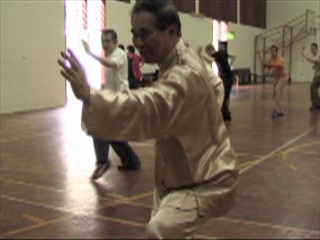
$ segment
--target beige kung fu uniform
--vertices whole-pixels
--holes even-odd
[[[220,79],[209,70],[194,50],[185,47],[181,39],[160,67],[159,79],[153,86],[133,91],[125,91],[116,93],[109,90],[99,91],[91,90],[90,103],[83,105],[83,112],[82,119],[84,128],[87,133],[96,137],[117,141],[130,140],[156,139],[156,154],[154,184],[154,201],[152,215],[146,231],[147,237],[154,238],[181,238],[192,237],[196,230],[208,219],[226,214],[230,209],[234,202],[238,173],[236,162],[236,156],[231,146],[227,131],[221,113],[221,105],[223,97],[223,87]]]

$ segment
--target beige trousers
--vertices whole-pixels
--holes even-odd
[[[179,239],[192,238],[193,236],[202,225],[212,217],[216,217],[226,214],[234,204],[237,181],[238,180],[232,177],[219,184],[207,184],[203,186],[191,189],[185,189],[172,191],[166,195],[161,199],[159,196],[158,189],[155,188],[154,193],[154,201],[151,219],[147,226],[146,233],[146,237],[152,239]]]

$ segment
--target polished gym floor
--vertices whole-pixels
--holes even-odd
[[[145,227],[150,217],[152,202],[154,155],[153,140],[130,143],[142,159],[142,167],[139,171],[119,172],[116,168],[121,162],[112,150],[110,155],[113,165],[106,174],[95,182],[89,180],[95,165],[95,157],[91,138],[82,133],[80,122],[81,104],[77,101],[70,101],[66,107],[42,111],[5,115],[0,115],[1,127],[0,137],[1,151],[1,169],[0,174],[1,192],[0,239],[7,239],[80,239],[113,239],[144,238]],[[284,117],[271,119],[272,103],[272,84],[268,84],[234,86],[231,99],[232,121],[226,123],[233,146],[238,156],[240,171],[240,180],[236,204],[232,211],[226,216],[208,221],[194,237],[205,239],[240,239],[303,238],[320,239],[320,132],[319,128],[320,111],[310,112],[309,83],[292,83],[285,88],[283,95]]]

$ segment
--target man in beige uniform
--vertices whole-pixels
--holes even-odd
[[[229,211],[234,202],[238,173],[236,165],[236,156],[231,146],[227,131],[220,110],[223,96],[221,82],[208,71],[203,61],[193,49],[186,48],[181,38],[181,26],[179,17],[176,10],[167,0],[145,0],[136,3],[132,10],[131,21],[132,27],[133,43],[147,63],[158,63],[160,70],[159,79],[153,86],[135,91],[127,91],[116,93],[109,90],[97,91],[89,88],[83,69],[71,50],[66,53],[61,53],[63,58],[71,62],[71,67],[67,66],[62,59],[58,61],[62,69],[61,74],[70,82],[76,96],[84,102],[82,120],[88,134],[101,138],[117,140],[138,140],[156,138],[156,155],[154,185],[154,201],[151,219],[147,227],[146,234],[148,238],[173,238],[177,239],[192,237],[203,223],[213,217],[221,216]]]

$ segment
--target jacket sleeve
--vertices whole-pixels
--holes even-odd
[[[82,112],[82,127],[88,134],[103,139],[116,141],[127,140],[138,140],[152,138],[174,131],[172,128],[176,120],[181,113],[186,98],[187,82],[185,78],[177,73],[173,73],[160,80],[151,87],[140,89],[133,91],[114,92],[106,89],[101,91],[91,90],[89,105],[84,102]]]

